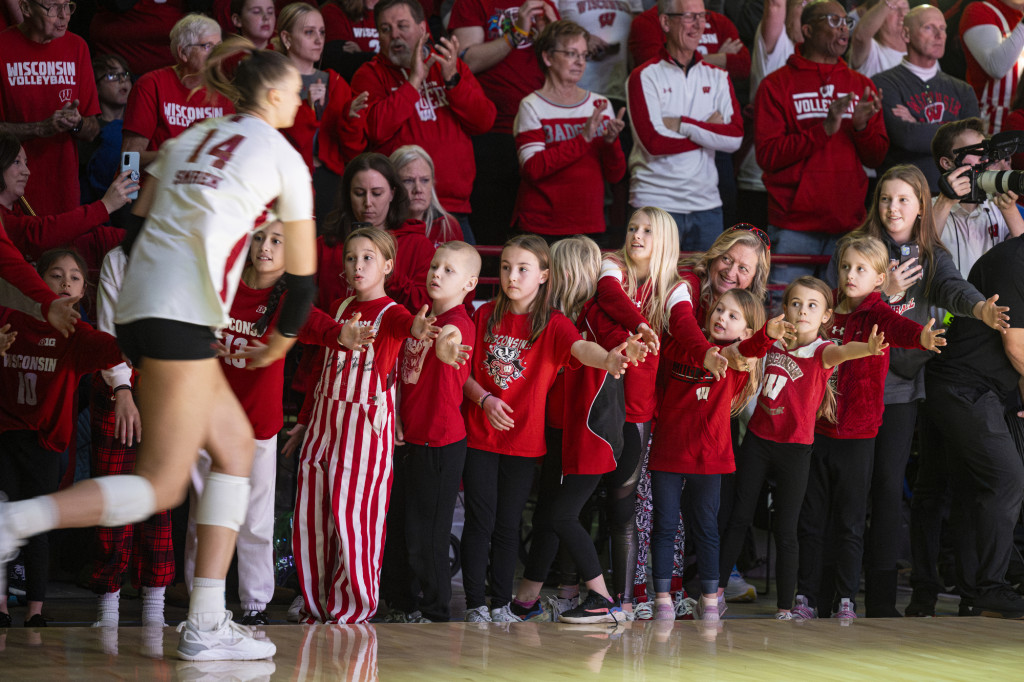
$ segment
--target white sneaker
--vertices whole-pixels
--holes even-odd
[[[522,622],[522,619],[512,613],[510,605],[507,604],[499,608],[491,609],[490,614],[491,622],[505,623],[518,622]]]
[[[634,607],[633,613],[635,620],[652,620],[654,617],[654,613],[653,602],[649,601],[637,603]]]
[[[491,615],[486,605],[467,610],[464,618],[465,622],[484,623],[491,622]]]
[[[560,598],[556,596],[548,597],[548,601],[550,612],[550,620],[553,622],[558,622],[558,618],[561,613],[570,610],[579,606],[581,598],[577,595],[569,598]]]
[[[301,618],[301,612],[304,606],[304,599],[302,594],[298,594],[293,600],[288,609],[286,619],[289,622],[300,622]]]
[[[740,603],[755,602],[757,598],[757,591],[755,587],[744,580],[742,576],[735,567],[730,575],[729,579],[724,591],[724,596],[726,601],[732,603]]]
[[[199,631],[188,618],[177,627],[180,637],[177,651],[179,658],[191,661],[219,661],[258,660],[270,658],[276,653],[276,646],[268,639],[256,639],[252,628],[234,623],[231,611],[225,611],[223,616],[216,629],[209,631]]]

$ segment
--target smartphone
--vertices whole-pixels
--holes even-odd
[[[919,244],[905,244],[900,247],[900,264],[901,264],[911,259],[918,259],[916,263],[920,263],[919,256]]]
[[[127,170],[131,171],[129,178],[136,186],[136,190],[127,196],[132,200],[138,199],[138,187],[140,179],[140,152],[123,152],[121,162],[121,173]]]

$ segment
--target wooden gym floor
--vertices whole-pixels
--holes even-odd
[[[804,679],[827,680],[1024,680],[1024,623],[979,618],[862,619],[846,624],[833,620],[782,623],[768,618],[726,618],[717,628],[690,621],[629,623],[616,627],[534,623],[510,624],[399,624],[343,626],[270,626],[263,629],[279,648],[273,662],[185,663],[174,658],[177,635],[173,629],[57,627],[35,630],[13,627],[0,636],[0,680],[140,680],[151,682],[170,680],[569,680],[582,679],[649,680],[689,679],[732,680]]]

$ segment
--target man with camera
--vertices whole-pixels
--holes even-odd
[[[937,61],[944,55],[947,37],[945,18],[940,10],[930,5],[919,5],[906,14],[902,27],[902,39],[906,45],[906,57],[896,66],[872,77],[882,95],[885,126],[891,143],[880,173],[896,165],[908,163],[916,165],[924,174],[934,195],[937,191],[940,169],[936,167],[931,154],[931,141],[942,123],[979,116],[977,97],[966,82],[942,72]]]

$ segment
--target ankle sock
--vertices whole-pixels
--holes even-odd
[[[155,625],[164,626],[165,587],[149,587],[143,586],[141,590],[143,605],[142,619],[143,625]]]
[[[557,595],[559,599],[569,599],[579,597],[580,594],[579,585],[569,586],[562,586],[560,585],[558,589],[558,593]]]
[[[119,604],[120,590],[99,595],[97,601],[98,605],[96,625],[103,626],[117,626],[119,622]]]
[[[532,611],[539,601],[539,597],[533,601],[525,602],[514,598],[510,608],[514,614],[518,616],[522,616]]]
[[[223,618],[226,610],[225,593],[225,580],[195,577],[190,598],[188,618],[200,631],[207,631],[214,630]]]

